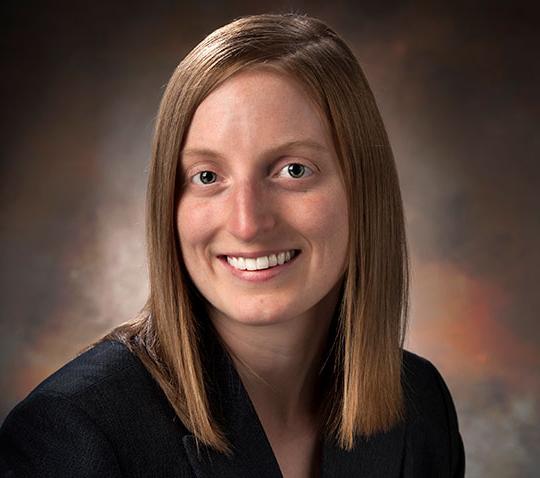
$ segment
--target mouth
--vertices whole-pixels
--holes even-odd
[[[291,249],[267,253],[234,253],[234,255],[221,255],[217,257],[223,264],[228,269],[236,276],[240,278],[252,281],[263,280],[267,280],[288,269],[297,259],[301,252],[299,249]]]
[[[258,254],[255,256],[251,252],[250,254],[226,255],[219,256],[219,259],[226,260],[229,265],[238,270],[247,271],[255,271],[269,269],[283,265],[291,261],[300,254],[301,251],[297,249],[291,249],[268,254]]]

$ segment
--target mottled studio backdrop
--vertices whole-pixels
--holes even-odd
[[[540,468],[540,341],[539,312],[540,220],[538,193],[540,181],[538,17],[530,6],[517,2],[472,2],[434,6],[435,2],[366,3],[362,2],[172,2],[41,2],[3,1],[1,21],[2,62],[1,225],[0,419],[46,376],[111,327],[132,317],[142,305],[147,289],[144,250],[144,194],[153,123],[164,86],[179,60],[207,33],[238,16],[266,11],[298,11],[322,17],[345,37],[359,57],[378,100],[393,144],[402,184],[413,263],[412,313],[408,348],[431,359],[444,374],[456,402],[468,460],[468,477],[516,478],[537,476]]]

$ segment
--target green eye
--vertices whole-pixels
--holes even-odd
[[[216,181],[217,177],[216,173],[215,173],[211,171],[202,171],[193,176],[192,181],[196,184],[200,184],[205,185],[214,183]]]

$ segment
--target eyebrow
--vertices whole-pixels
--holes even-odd
[[[281,153],[287,150],[299,148],[311,149],[312,151],[327,153],[329,152],[327,147],[311,139],[305,139],[301,140],[297,140],[289,141],[271,148],[264,153],[266,155],[273,155]],[[186,155],[188,156],[192,155],[197,156],[205,156],[213,158],[221,158],[224,156],[216,151],[206,148],[188,148],[181,151],[182,156]]]

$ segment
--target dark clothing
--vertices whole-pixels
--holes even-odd
[[[205,354],[213,365],[207,372],[212,379],[209,397],[219,410],[223,428],[235,451],[231,459],[200,444],[198,454],[196,438],[180,423],[161,390],[142,364],[123,344],[105,341],[77,357],[43,382],[9,414],[0,430],[0,476],[5,477],[98,477],[237,478],[242,477],[271,478],[283,476],[257,415],[229,356],[221,346],[207,349]],[[452,399],[441,376],[429,361],[405,351],[403,372],[404,388],[407,399],[407,420],[387,433],[381,433],[368,440],[359,440],[351,452],[343,451],[330,441],[323,443],[321,477],[354,477],[455,478],[464,476],[464,452]]]

